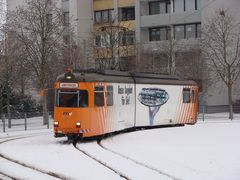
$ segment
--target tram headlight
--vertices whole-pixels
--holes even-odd
[[[74,75],[72,69],[68,69],[65,74],[65,79],[68,80],[74,79]]]
[[[58,127],[59,123],[60,122],[56,121],[54,123],[54,127]]]
[[[70,80],[71,78],[72,80],[72,76],[68,75],[67,74],[66,79]]]
[[[80,127],[81,125],[80,121],[79,123],[78,121],[76,124],[76,127]]]

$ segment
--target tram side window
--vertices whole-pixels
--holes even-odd
[[[59,106],[59,103],[58,98],[59,100],[58,95],[58,90],[55,90],[55,106]]]
[[[80,90],[79,93],[79,107],[84,108],[84,107],[88,107],[88,102],[89,96],[88,95],[88,91],[84,90]]]
[[[59,91],[59,107],[78,107],[78,92],[76,91]]]
[[[94,91],[94,105],[99,107],[100,106],[104,106],[104,87],[102,86],[95,86]]]
[[[113,86],[107,86],[106,99],[107,97],[107,106],[113,106]]]
[[[190,103],[190,89],[188,88],[183,88],[183,103]]]
[[[191,92],[191,102],[193,102],[194,104],[195,100],[195,91],[193,89]]]

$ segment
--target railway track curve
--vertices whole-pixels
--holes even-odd
[[[96,161],[110,170],[117,174],[121,177],[128,180],[135,179],[150,179],[155,180],[153,179],[170,180],[177,180],[178,178],[172,176],[160,170],[142,163],[124,155],[114,151],[102,145],[101,140],[97,141],[96,141],[89,143],[80,143],[74,142],[73,144],[76,149],[84,154],[90,158]],[[130,168],[125,169],[126,166]],[[120,166],[117,164],[121,164]],[[98,153],[95,152],[97,151]],[[131,173],[134,172],[136,173]]]
[[[21,171],[26,174],[30,174],[35,175],[39,178],[56,179],[62,179],[64,180],[69,178],[54,172],[48,171],[38,168],[33,165],[28,164],[20,161],[11,157],[0,151],[0,159],[2,159],[2,162],[6,164],[10,164],[12,168],[13,165],[16,168],[21,168]],[[7,142],[14,141],[18,140],[32,137],[41,135],[44,133],[33,133],[35,134],[30,134],[22,136],[5,138],[5,139],[2,138],[0,142],[0,146]],[[10,179],[19,179],[19,177],[13,177],[15,176],[4,172],[1,172],[0,170],[0,175],[1,173],[4,177],[8,177]],[[25,176],[24,178],[26,178]]]

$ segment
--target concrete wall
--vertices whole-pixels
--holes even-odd
[[[205,23],[208,18],[212,17],[217,10],[222,9],[229,9],[232,14],[239,20],[240,14],[239,8],[240,6],[240,1],[238,0],[202,0],[202,8],[203,6],[202,15],[202,20],[203,24]]]
[[[26,0],[6,0],[7,4],[7,10],[14,11],[15,10],[17,6],[24,5],[24,1]]]
[[[80,40],[81,39],[87,39],[91,37],[92,35],[94,19],[93,16],[93,5],[92,1],[88,0],[73,0],[71,1],[70,2],[70,12],[72,16],[73,14],[73,20],[72,24],[75,25],[74,21],[75,23],[76,21],[77,29],[77,34]]]

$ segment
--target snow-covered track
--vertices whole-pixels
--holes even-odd
[[[16,178],[10,176],[5,174],[6,173],[1,173],[0,171],[0,180],[15,180]]]
[[[102,141],[98,141],[98,145],[105,150],[110,152],[129,161],[133,161],[132,162],[144,167],[153,171],[154,171],[159,174],[167,177],[170,179],[176,180],[179,178],[174,177],[169,174],[162,171],[156,168],[150,166],[134,159],[130,157],[124,155],[120,153],[110,149],[105,146],[100,142]]]
[[[77,142],[74,142],[73,144],[76,149],[90,158],[102,165],[108,169],[119,175],[121,177],[127,180],[130,180],[130,178],[118,171],[108,165],[96,157],[95,157],[86,151],[77,147],[77,143],[76,145]]]
[[[25,170],[22,170],[27,173],[32,173],[44,178],[53,179],[68,179],[68,178],[56,173],[44,170],[25,163],[8,156],[2,152],[0,152],[0,159],[1,159],[8,162],[7,163],[13,164],[18,168],[20,167]],[[30,134],[23,136],[14,137],[6,138],[6,140],[2,140],[0,141],[0,145],[4,145],[3,144],[8,142],[31,137],[38,136],[43,134],[45,133],[33,133],[35,134]],[[17,176],[16,178],[11,175],[1,172],[0,173],[0,174],[4,174],[3,175],[10,178],[11,179],[19,179]]]
[[[157,179],[166,180],[173,180],[178,179],[157,169],[153,168],[142,163],[120,154],[110,150],[105,147],[101,144],[101,141],[97,142],[98,141],[93,141],[95,142],[83,143],[75,144],[75,147],[80,151],[109,169],[110,169],[122,177],[126,179],[148,179],[155,180],[153,179],[159,180]]]

